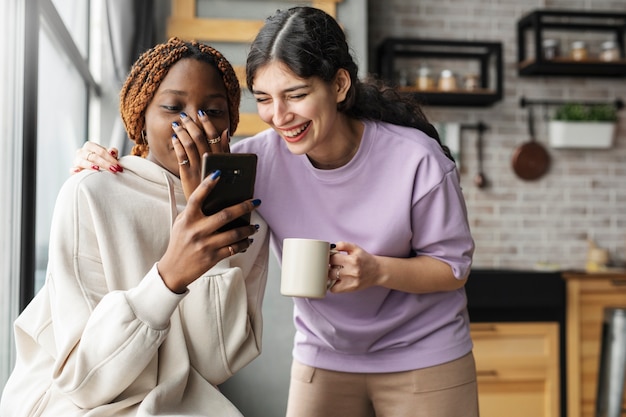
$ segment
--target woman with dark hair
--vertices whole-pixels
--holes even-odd
[[[259,212],[270,227],[274,252],[280,260],[283,238],[314,238],[335,243],[338,253],[331,256],[329,278],[337,282],[323,299],[294,298],[294,320],[296,328],[287,415],[291,417],[359,417],[382,416],[474,417],[478,415],[476,375],[464,286],[470,271],[474,248],[455,162],[414,100],[375,80],[360,80],[344,34],[337,22],[323,11],[308,7],[294,7],[270,16],[251,45],[246,68],[247,85],[256,100],[259,115],[271,128],[234,144],[231,151],[257,153],[259,161],[255,194],[265,201]],[[179,137],[198,138],[199,122],[184,125],[187,132],[176,130]],[[76,164],[85,168],[85,151],[95,147],[91,143],[77,153]],[[114,160],[100,148],[102,168],[110,167]],[[206,140],[195,140],[201,153],[207,149]],[[198,175],[185,168],[180,175]]]
[[[260,212],[270,227],[275,251],[280,255],[283,238],[313,238],[335,242],[339,253],[332,256],[330,278],[338,280],[324,299],[294,298],[296,334],[287,415],[291,417],[388,416],[469,417],[478,415],[476,380],[464,287],[469,272],[474,248],[455,164],[417,104],[410,97],[373,80],[360,81],[343,32],[333,17],[315,8],[297,7],[270,16],[249,49],[246,70],[247,85],[256,99],[259,116],[273,128],[233,145],[232,152],[257,152],[260,162],[256,192],[266,203]]]

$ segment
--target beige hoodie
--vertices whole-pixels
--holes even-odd
[[[125,171],[117,175],[101,172],[87,171],[70,177],[60,191],[53,216],[46,283],[15,323],[17,361],[0,400],[0,417],[42,416],[240,416],[239,411],[215,388],[260,354],[262,326],[261,307],[267,275],[268,253],[267,225],[254,213],[253,222],[262,225],[247,252],[225,259],[193,283],[185,294],[179,295],[167,290],[154,265],[166,250],[173,220],[184,207],[185,200],[179,179],[146,159],[129,156],[119,160]]]

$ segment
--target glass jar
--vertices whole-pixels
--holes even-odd
[[[585,42],[583,41],[576,41],[571,44],[571,49],[570,54],[572,59],[576,61],[581,61],[587,59],[588,54],[587,50],[587,46]]]
[[[547,60],[552,60],[560,55],[560,45],[558,40],[554,39],[545,39],[542,43],[543,58]]]
[[[620,52],[617,43],[614,41],[606,41],[601,44],[601,51],[599,56],[601,60],[606,62],[617,61],[620,59]]]
[[[399,86],[401,87],[405,87],[409,85],[409,81],[408,72],[406,69],[402,69],[397,72],[397,81]]]
[[[465,89],[469,91],[474,91],[480,88],[479,74],[471,73],[467,74],[464,78],[464,85]]]
[[[416,80],[416,85],[419,90],[430,90],[434,88],[435,83],[433,77],[432,77],[430,68],[423,66],[419,68],[418,73]]]
[[[452,71],[448,70],[449,69],[444,69],[441,73],[439,79],[438,85],[438,89],[442,91],[451,91],[457,88],[456,82],[456,78]]]

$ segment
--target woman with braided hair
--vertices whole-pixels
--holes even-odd
[[[70,177],[60,190],[53,216],[46,283],[15,322],[17,361],[0,401],[0,415],[8,417],[43,416],[242,416],[216,387],[261,353],[261,306],[267,274],[268,243],[265,223],[253,212],[251,225],[224,232],[216,231],[230,220],[255,211],[261,200],[246,201],[205,217],[200,206],[219,180],[219,170],[189,187],[185,178],[180,178],[179,168],[199,162],[194,159],[179,161],[176,154],[197,152],[192,141],[172,135],[172,126],[184,114],[192,115],[210,136],[214,153],[228,143],[228,132],[235,132],[239,117],[240,86],[232,68],[218,51],[199,43],[172,39],[145,52],[133,66],[121,92],[120,109],[129,137],[136,143],[131,155],[121,158],[110,170],[125,173],[116,177],[97,170],[86,170]],[[193,190],[185,199],[185,188]]]
[[[271,128],[234,144],[231,151],[258,154],[256,194],[265,201],[259,212],[270,227],[274,252],[280,260],[283,238],[311,238],[334,242],[339,253],[331,255],[329,277],[337,282],[323,299],[294,298],[294,322],[296,327],[287,417],[364,417],[383,416],[474,417],[478,415],[476,375],[464,286],[470,271],[474,247],[455,162],[414,99],[376,81],[357,78],[357,68],[340,25],[324,11],[306,6],[279,11],[268,19],[250,46],[246,66],[246,84],[256,100],[259,115]],[[75,163],[80,169],[91,166],[85,159],[88,152],[96,152],[96,169],[108,169],[117,161],[102,148],[89,142],[76,154]],[[174,130],[178,136],[200,138],[205,123],[193,123],[188,119]],[[198,157],[181,152],[178,159]],[[180,175],[192,175],[187,166]]]

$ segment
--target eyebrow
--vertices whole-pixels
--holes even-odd
[[[282,91],[283,93],[287,93],[295,91],[300,89],[309,87],[309,85],[307,84],[300,84],[302,85],[298,85],[290,87]],[[253,89],[252,92],[254,94],[268,94],[260,90]]]

